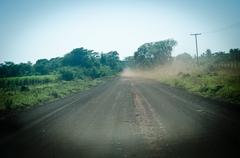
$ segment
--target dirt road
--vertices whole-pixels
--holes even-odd
[[[38,157],[44,158],[48,157],[57,158],[65,157],[74,158],[90,158],[94,157],[101,158],[121,158],[134,157],[138,158],[155,157],[166,158],[175,157],[240,157],[240,151],[239,120],[238,111],[233,108],[226,109],[227,105],[222,105],[187,93],[182,90],[171,88],[154,81],[134,78],[121,77],[94,88],[86,92],[75,94],[64,99],[37,107],[14,118],[11,122],[12,128],[9,135],[1,139],[0,143],[1,157]]]

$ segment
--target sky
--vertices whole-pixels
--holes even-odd
[[[168,0],[106,0],[0,0],[0,63],[7,61],[12,61],[17,63],[30,61],[34,63],[37,59],[60,57],[69,52],[74,48],[83,47],[97,52],[104,53],[115,50],[120,54],[121,60],[125,57],[130,56],[136,51],[138,47],[145,43],[163,40],[171,38],[176,40],[178,44],[175,48],[172,54],[174,56],[186,52],[194,56],[195,54],[195,44],[194,37],[189,35],[192,33],[203,33],[198,38],[200,55],[207,49],[211,49],[213,52],[220,51],[227,51],[231,48],[240,48],[240,0],[234,0]]]

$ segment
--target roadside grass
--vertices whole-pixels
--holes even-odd
[[[59,79],[59,76],[57,75],[34,75],[32,76],[15,77],[1,78],[0,79],[0,88],[13,88],[24,85],[24,86],[28,85],[32,85],[43,84],[55,82]]]
[[[33,84],[28,86],[24,86],[26,88],[22,88],[23,86],[13,87],[15,88],[0,88],[0,111],[5,111],[12,110],[29,108],[40,103],[47,101],[53,100],[57,98],[61,98],[71,93],[72,93],[89,89],[89,88],[97,85],[105,81],[102,79],[93,79],[95,80],[87,79],[83,80],[79,79],[75,79],[77,80],[67,81],[55,80],[55,82],[48,82],[41,84]]]
[[[240,104],[240,75],[235,74],[227,72],[219,71],[216,72],[210,73],[199,72],[191,73],[183,73],[181,72],[174,76],[162,78],[158,80],[160,81],[174,87],[177,87],[185,89],[188,91],[198,94],[202,96],[228,102]]]
[[[175,87],[181,88],[195,94],[200,95],[204,97],[229,103],[240,104],[240,73],[239,69],[214,68],[210,68],[209,65],[205,65],[197,66],[196,64],[190,63],[177,62],[173,62],[172,64],[167,65],[163,65],[156,67],[153,69],[144,70],[138,69],[128,69],[123,72],[122,76],[143,78],[155,80],[162,83]]]

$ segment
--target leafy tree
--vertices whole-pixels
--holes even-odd
[[[101,54],[100,63],[103,65],[108,66],[112,69],[116,71],[120,71],[121,69],[122,64],[119,58],[119,55],[117,51],[111,51],[105,54]]]
[[[60,73],[60,79],[67,81],[73,80],[74,78],[74,73],[69,69],[65,68],[61,70]]]
[[[206,55],[207,57],[211,57],[212,55],[212,51],[209,49],[206,50]]]
[[[135,67],[135,63],[134,56],[129,56],[125,58],[124,61],[123,61],[125,66],[131,67]]]
[[[119,58],[119,54],[115,51],[107,52],[109,53],[99,55],[99,53],[87,49],[81,48],[77,48],[68,53],[63,57],[53,58],[49,60],[45,59],[39,59],[34,65],[30,62],[26,63],[15,64],[11,62],[0,63],[0,77],[22,76],[31,75],[59,74],[63,80],[71,80],[75,78],[83,79],[87,77],[94,78],[101,77],[114,74],[122,70],[122,63]]]
[[[12,62],[7,62],[0,64],[0,77],[7,77],[20,76],[29,75],[31,74],[33,70],[32,69],[32,64],[30,62],[26,63],[15,64]]]
[[[33,63],[30,62],[26,63],[21,63],[18,65],[19,69],[19,75],[22,76],[31,75],[33,71],[32,64]]]
[[[45,75],[49,73],[49,61],[46,59],[41,59],[37,60],[37,61],[34,66],[34,69],[37,74]]]
[[[79,66],[83,67],[90,68],[98,64],[96,57],[95,59],[96,53],[92,53],[94,52],[92,50],[88,50],[83,48],[77,48],[75,49],[69,53],[64,56],[63,60],[63,64],[66,66]]]
[[[192,56],[189,54],[185,52],[185,53],[180,54],[176,56],[176,59],[177,61],[190,62],[192,61]]]
[[[113,75],[113,70],[108,66],[101,66],[99,70],[100,72],[100,76],[98,77],[110,76],[108,75]]]
[[[237,49],[230,49],[229,54],[230,52],[230,60],[237,62],[240,62],[240,49],[236,48]]]
[[[50,72],[56,71],[58,68],[63,67],[62,60],[63,62],[63,58],[59,57],[55,57],[57,58],[53,58],[49,60],[48,67]]]
[[[169,40],[160,41],[156,42],[146,43],[139,47],[137,51],[134,53],[134,57],[136,64],[142,67],[147,67],[156,65],[160,64],[164,64],[170,61],[171,61],[171,53],[173,49],[174,45],[175,47],[177,43],[176,41],[172,39],[167,39]]]

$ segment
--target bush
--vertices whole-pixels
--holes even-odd
[[[177,80],[174,80],[174,86],[180,88],[184,88],[184,87],[183,83]]]
[[[21,86],[20,91],[29,91],[30,90],[29,87],[25,86]]]
[[[5,102],[5,104],[4,102],[6,110],[11,110],[13,105],[13,100],[8,98]]]
[[[209,90],[208,86],[204,84],[205,85],[203,85],[199,88],[199,92],[204,93],[205,93]]]
[[[74,79],[74,74],[71,70],[65,69],[63,70],[61,70],[60,73],[60,78],[61,80],[70,81]]]
[[[57,98],[61,96],[57,93],[59,92],[54,91],[49,94],[54,97],[55,98]]]
[[[102,66],[98,68],[95,67],[87,69],[84,69],[84,75],[87,76],[91,77],[93,79],[102,77],[107,76],[113,75],[113,71],[111,70],[109,66]]]
[[[225,86],[223,85],[216,85],[210,89],[211,93],[215,94],[216,93]]]

